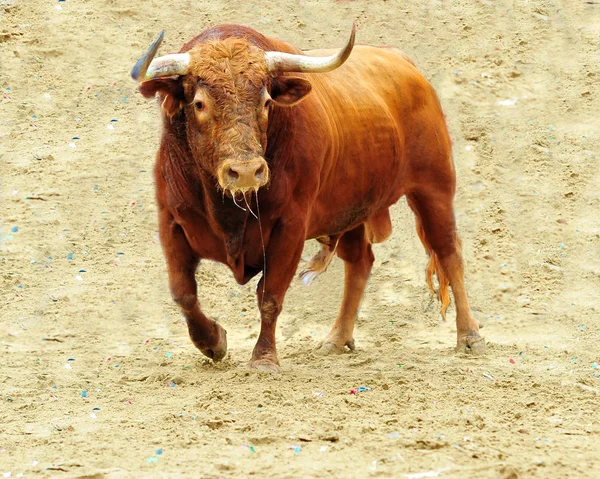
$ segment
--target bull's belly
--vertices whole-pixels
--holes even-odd
[[[342,234],[355,228],[375,217],[381,215],[382,213],[386,214],[389,207],[397,202],[404,193],[402,189],[396,184],[391,184],[386,191],[374,198],[367,195],[361,200],[357,201],[345,202],[341,199],[336,205],[346,205],[342,208],[334,208],[329,207],[325,204],[320,204],[313,208],[311,216],[309,220],[309,226],[306,239],[311,239],[323,236],[329,236]]]

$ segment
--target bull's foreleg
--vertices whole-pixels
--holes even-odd
[[[293,278],[301,256],[304,240],[304,230],[299,226],[295,228],[289,226],[280,228],[272,232],[268,248],[266,252],[266,269],[257,287],[257,298],[261,316],[261,329],[248,366],[255,369],[274,372],[279,372],[279,361],[277,355],[275,335],[277,319],[282,309],[285,294]]]
[[[172,296],[174,300],[180,307],[187,321],[188,330],[193,343],[204,355],[216,361],[221,360],[225,355],[227,350],[226,331],[220,325],[206,317],[202,312],[197,297],[197,283],[195,277],[196,269],[199,263],[199,258],[193,251],[189,244],[181,227],[165,209],[159,213],[159,232],[161,243],[168,267],[169,282]]]
[[[342,235],[339,241],[337,252],[338,256],[345,261],[345,282],[343,299],[339,313],[330,332],[317,348],[322,354],[340,354],[344,352],[346,346],[351,350],[355,349],[353,334],[355,320],[370,274],[374,260],[371,244],[367,241],[364,224]]]

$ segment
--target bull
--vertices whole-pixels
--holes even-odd
[[[443,318],[450,303],[449,287],[455,299],[458,351],[482,354],[486,347],[469,304],[464,283],[461,244],[456,229],[453,207],[456,181],[449,134],[437,95],[407,55],[392,47],[354,46],[355,27],[346,45],[338,51],[322,50],[303,52],[292,45],[243,26],[223,25],[208,29],[183,46],[178,53],[155,57],[163,36],[163,31],[131,71],[144,98],[157,98],[162,110],[162,133],[154,170],[160,242],[166,259],[171,294],[185,316],[191,340],[204,355],[218,362],[227,352],[226,329],[203,313],[198,300],[195,273],[202,259],[225,263],[241,285],[262,272],[256,291],[262,326],[248,367],[268,371],[280,371],[274,332],[286,292],[298,267],[305,240],[316,239],[322,247],[300,274],[307,284],[325,270],[336,253],[345,263],[345,283],[341,308],[329,334],[318,346],[324,354],[356,349],[353,334],[355,320],[374,261],[372,245],[388,238],[392,231],[389,208],[404,195],[416,218],[417,232],[430,258],[425,275],[431,291],[436,274]]]

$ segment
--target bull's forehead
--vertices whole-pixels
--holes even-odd
[[[207,88],[213,97],[219,102],[229,102],[244,103],[257,100],[267,80],[268,74],[267,63],[264,56],[264,51],[251,44],[246,40],[232,38],[199,45],[189,51],[190,57],[189,73],[202,85]]]

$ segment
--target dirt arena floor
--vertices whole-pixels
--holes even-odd
[[[126,477],[258,477],[531,478],[600,477],[600,146],[600,5],[597,1],[479,0],[337,1],[302,0],[273,2],[177,0],[0,0],[0,359],[0,473],[5,477],[113,478]],[[198,273],[203,308],[228,329],[229,354],[221,364],[205,360],[189,341],[183,319],[169,296],[165,263],[158,242],[152,171],[160,124],[158,106],[142,98],[128,72],[161,28],[167,32],[160,54],[172,52],[205,28],[220,23],[241,23],[307,48],[341,46],[355,20],[358,43],[394,45],[408,52],[439,93],[451,131],[459,181],[455,210],[463,244],[469,295],[489,346],[485,358],[456,355],[454,312],[444,326],[425,285],[426,255],[415,233],[414,219],[403,199],[393,210],[394,235],[375,249],[376,262],[357,325],[355,353],[323,358],[313,351],[334,320],[340,301],[343,270],[340,259],[309,288],[295,280],[278,323],[281,375],[246,370],[260,326],[254,295],[256,280],[239,287],[224,265],[205,263]],[[306,256],[318,249],[315,241],[306,244]]]

